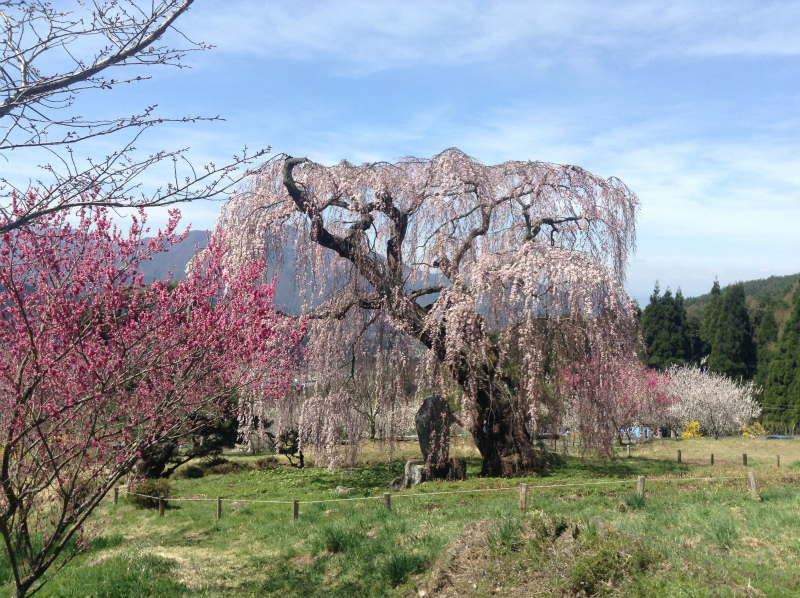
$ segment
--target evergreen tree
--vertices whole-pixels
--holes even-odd
[[[739,283],[729,287],[715,309],[719,310],[714,314],[714,320],[708,323],[706,330],[710,339],[711,349],[708,360],[708,366],[710,370],[736,378],[752,379],[756,370],[756,353],[749,314],[747,310],[743,286]]]
[[[764,410],[762,418],[767,425],[777,431],[794,432],[800,422],[800,290],[795,290],[792,313],[785,326],[777,351],[770,364],[766,382],[763,402]]]
[[[647,354],[643,360],[648,366],[664,370],[673,365],[683,365],[692,360],[693,356],[694,341],[691,327],[686,314],[682,293],[679,289],[674,297],[668,288],[661,297],[658,281],[656,283],[653,294],[641,317],[641,328]]]
[[[773,300],[762,310],[754,314],[753,322],[756,326],[757,366],[756,375],[754,380],[757,385],[765,388],[769,370],[769,366],[777,349],[776,344],[778,340],[778,325],[775,316],[775,312],[778,306],[784,303],[779,297]]]
[[[717,326],[717,321],[722,308],[722,295],[719,283],[716,279],[710,292],[710,298],[708,303],[703,310],[703,317],[700,329],[700,336],[702,344],[701,353],[705,356],[709,355],[711,351],[713,336]]]

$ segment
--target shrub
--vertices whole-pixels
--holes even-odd
[[[204,469],[197,465],[192,464],[184,467],[176,472],[176,477],[180,479],[198,479],[204,477]]]
[[[140,508],[146,508],[153,509],[158,508],[158,496],[168,498],[171,494],[171,486],[167,479],[158,478],[156,479],[146,479],[134,485],[132,489],[132,494],[129,494],[129,499],[132,504]]]
[[[761,423],[757,421],[753,423],[742,427],[742,436],[748,438],[753,438],[765,436],[767,435],[767,432],[761,424]]]
[[[640,542],[627,537],[610,534],[603,536],[589,527],[596,532],[583,534],[579,540],[580,550],[575,553],[565,573],[566,579],[566,589],[569,595],[591,596],[611,594],[610,588],[618,586],[623,579],[644,572],[654,561],[654,557]]]
[[[682,439],[689,439],[698,438],[702,437],[701,427],[699,421],[693,421],[685,423],[685,428],[681,436]]]
[[[203,459],[199,462],[199,466],[205,470],[209,468],[214,466],[223,464],[230,463],[230,461],[218,454],[213,454],[215,455],[210,455]]]
[[[242,472],[246,468],[242,465],[238,463],[225,460],[224,462],[210,466],[205,469],[205,475],[222,475],[238,473]]]

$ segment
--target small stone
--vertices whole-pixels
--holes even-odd
[[[395,478],[386,484],[391,491],[397,492],[404,488],[404,481],[402,476],[400,476]]]

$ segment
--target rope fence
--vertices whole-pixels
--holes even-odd
[[[299,500],[270,500],[227,498],[219,497],[214,498],[184,497],[169,498],[161,496],[154,496],[123,490],[124,494],[158,501],[159,516],[163,516],[167,502],[216,502],[216,519],[222,518],[222,502],[240,503],[292,505],[292,518],[295,522],[299,516],[299,503],[308,504],[339,503],[346,502],[365,502],[375,500],[383,500],[386,509],[391,510],[391,499],[435,496],[440,495],[471,494],[483,492],[519,491],[520,510],[525,511],[527,504],[527,490],[532,489],[539,489],[630,484],[636,484],[638,497],[645,498],[645,482],[704,482],[709,483],[726,480],[743,480],[749,482],[751,497],[755,500],[761,500],[758,490],[755,473],[751,471],[745,476],[694,477],[690,478],[674,477],[661,477],[647,478],[643,476],[634,479],[593,482],[530,485],[524,482],[517,486],[460,490],[398,494],[385,493],[381,496],[327,499]],[[780,478],[785,479],[800,476],[800,472],[766,475],[759,475],[760,479]],[[113,495],[114,505],[118,504],[120,487],[115,487]]]

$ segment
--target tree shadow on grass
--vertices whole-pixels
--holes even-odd
[[[663,460],[638,457],[602,460],[589,457],[585,458],[558,455],[549,469],[539,472],[542,477],[556,476],[574,478],[617,478],[624,479],[642,475],[649,477],[685,475],[691,472],[689,464]]]

